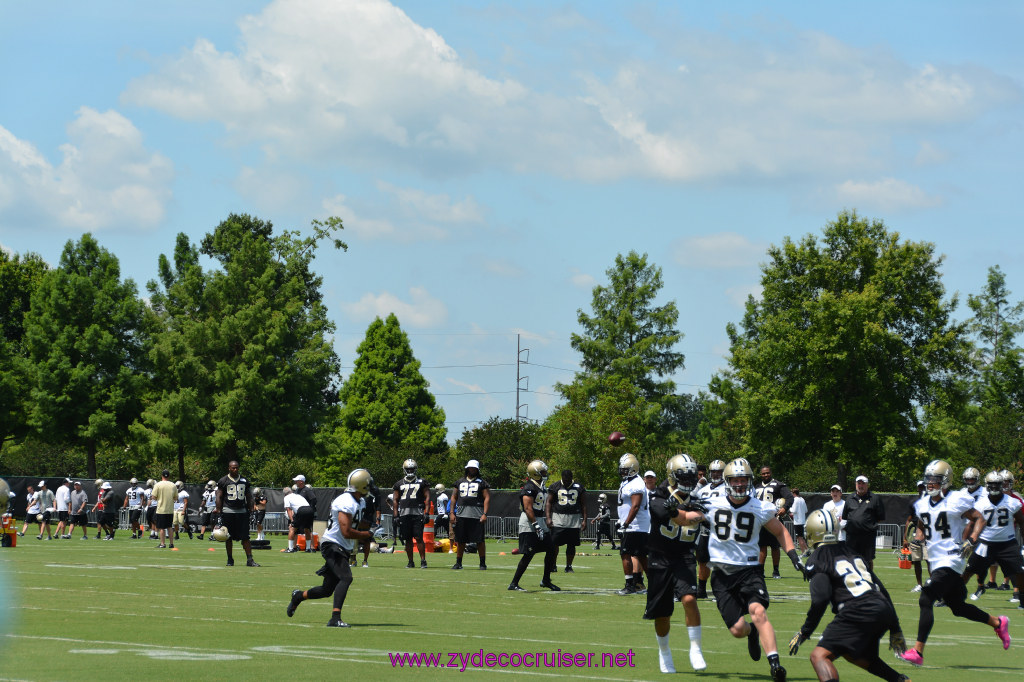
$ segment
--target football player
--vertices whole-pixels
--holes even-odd
[[[886,631],[890,631],[890,648],[899,655],[906,650],[906,643],[891,599],[882,584],[869,568],[862,557],[838,539],[838,523],[831,513],[817,510],[809,515],[806,525],[807,540],[813,551],[804,570],[810,581],[811,604],[803,625],[789,643],[789,655],[797,655],[799,645],[810,638],[830,603],[836,616],[828,626],[809,657],[820,682],[827,682],[840,679],[833,661],[840,656],[880,678],[893,682],[910,679],[896,671],[879,658],[878,647],[879,639]]]
[[[964,485],[961,491],[971,495],[976,502],[983,497],[985,491],[981,485],[981,475],[978,469],[974,467],[967,467],[962,474],[962,478]]]
[[[379,489],[371,480],[368,493],[363,499],[365,503],[365,509],[361,520],[357,527],[358,530],[367,530],[371,532],[379,528],[381,512],[380,508],[381,498],[381,493]],[[363,553],[363,557],[362,568],[368,568],[368,559],[371,548],[371,540],[362,540],[358,543]],[[356,562],[355,552],[353,553],[352,564],[354,566]]]
[[[233,460],[228,463],[228,474],[220,479],[217,484],[216,514],[228,531],[229,536],[225,543],[227,558],[227,566],[233,566],[233,541],[240,541],[247,557],[246,566],[253,567],[260,566],[253,560],[249,531],[249,520],[254,505],[251,486],[247,479],[240,476],[239,462]]]
[[[393,485],[393,507],[397,515],[400,534],[404,541],[408,560],[407,568],[414,568],[413,552],[415,539],[418,544],[421,568],[427,568],[423,535],[423,529],[428,517],[429,491],[426,481],[417,475],[417,463],[412,459],[408,459],[403,462],[404,477]]]
[[[922,543],[916,540],[916,529],[918,521],[916,517],[916,500],[910,502],[910,506],[905,524],[904,540],[901,547],[910,552],[910,558],[915,574],[916,584],[910,591],[918,594],[923,589],[922,576],[922,563],[924,556]],[[918,500],[927,495],[923,480],[917,481]]]
[[[611,510],[607,503],[607,494],[601,493],[598,497],[598,504],[597,515],[590,521],[596,525],[596,540],[593,548],[599,550],[601,547],[602,534],[608,536],[612,550],[616,550],[615,540],[611,528]]]
[[[188,523],[188,515],[189,493],[185,490],[183,481],[179,480],[174,483],[178,491],[178,499],[175,505],[174,512],[174,540],[179,539],[179,529],[184,527],[190,539],[193,539],[193,534]]]
[[[139,486],[138,478],[130,478],[130,484],[126,492],[123,505],[129,509],[129,520],[132,531],[132,539],[140,539],[142,536],[141,519],[143,506],[146,500],[145,495],[145,490]]]
[[[440,529],[447,533],[449,530],[449,497],[446,492],[444,484],[439,483],[434,486],[436,516],[434,521],[435,531],[435,536]]]
[[[293,590],[286,613],[289,618],[293,616],[299,604],[308,599],[319,599],[333,595],[333,605],[331,617],[327,623],[327,627],[350,627],[341,618],[341,611],[353,578],[350,565],[350,557],[355,551],[355,542],[368,541],[374,537],[370,531],[356,529],[365,509],[364,497],[368,494],[372,478],[366,469],[356,469],[349,474],[344,492],[336,497],[331,504],[331,516],[334,522],[326,532],[320,545],[320,551],[325,564],[316,572],[323,577],[321,585],[305,590]]]
[[[625,579],[625,586],[616,593],[623,595],[644,593],[646,589],[643,582],[643,573],[646,569],[647,541],[650,528],[649,499],[645,481],[639,477],[639,461],[633,454],[627,453],[620,457],[618,468],[621,481],[618,493],[618,519],[616,528],[620,535],[620,553]]]
[[[1020,502],[1024,505],[1024,499],[1013,490],[1015,480],[1013,474],[1007,469],[1002,469],[999,473],[1003,480],[1003,489],[1004,493]],[[997,589],[1001,591],[1010,591],[1009,576],[1004,575],[1004,581]],[[1013,596],[1010,600],[1011,603],[1021,603],[1019,591],[1015,589]],[[993,564],[990,575],[992,582],[994,582],[996,577],[996,568]],[[1023,529],[1018,527],[1016,531],[1018,541],[1022,541],[1021,533]]]
[[[711,583],[719,611],[731,634],[737,638],[747,638],[748,652],[754,662],[760,660],[762,646],[767,654],[772,680],[786,680],[786,671],[780,664],[774,630],[766,614],[769,598],[758,556],[759,532],[763,527],[775,536],[800,575],[805,571],[788,532],[777,516],[775,503],[760,500],[752,496],[753,472],[745,459],[735,459],[727,465],[723,473],[729,495],[710,499],[706,516],[711,527],[709,546],[710,564],[713,568]],[[748,612],[751,617],[749,624],[744,617]]]
[[[197,539],[203,540],[206,532],[212,525],[211,521],[216,507],[216,482],[210,479],[206,484],[202,495],[202,499],[200,505],[200,518],[201,528]]]
[[[545,519],[552,532],[552,540],[556,548],[566,546],[566,560],[565,573],[573,572],[572,563],[576,553],[576,548],[580,543],[581,530],[585,528],[587,522],[586,503],[586,490],[580,483],[575,481],[571,469],[563,469],[560,480],[548,489],[546,498]]]
[[[754,492],[759,500],[773,504],[776,509],[776,515],[780,521],[784,519],[793,501],[793,497],[788,487],[773,477],[771,468],[763,465],[759,471],[761,480],[755,487]],[[773,568],[772,578],[780,579],[781,575],[779,571],[780,561],[780,549],[777,538],[763,527],[759,536],[759,564],[763,575],[769,547],[771,549]]]
[[[696,556],[698,563],[698,586],[696,599],[708,599],[707,584],[711,571],[708,565],[709,557],[708,551],[709,531],[707,524],[701,526],[700,536],[697,543]],[[708,468],[709,482],[695,492],[696,496],[706,503],[710,498],[727,495],[727,490],[723,476],[725,465],[724,461],[716,459],[710,463]]]
[[[1014,531],[1014,523],[1024,526],[1024,513],[1020,501],[1003,493],[1003,480],[999,472],[993,471],[985,476],[986,496],[981,497],[973,506],[985,519],[985,525],[979,537],[980,543],[975,549],[968,562],[964,577],[965,584],[973,574],[981,580],[990,566],[998,564],[1005,575],[1012,577],[1015,590],[1018,594],[1024,578],[1024,562],[1021,555],[1021,548]],[[977,600],[985,591],[986,587],[979,585],[977,591],[971,595],[971,600]]]
[[[546,495],[544,487],[548,472],[548,466],[541,460],[533,460],[527,467],[528,479],[518,494],[522,511],[519,520],[519,551],[521,556],[512,581],[507,589],[511,591],[527,591],[518,584],[535,554],[545,552],[543,576],[540,586],[555,591],[561,591],[551,580],[550,575],[556,571],[557,551],[545,521]]]
[[[923,665],[923,649],[934,623],[933,606],[937,600],[943,599],[953,615],[991,626],[1007,650],[1010,646],[1009,621],[1005,616],[992,616],[972,604],[964,603],[967,593],[963,576],[967,559],[977,545],[984,519],[974,507],[973,498],[968,494],[958,491],[950,491],[951,468],[944,460],[933,460],[926,466],[923,477],[928,495],[915,502],[915,511],[918,521],[915,538],[923,543],[931,571],[919,598],[920,616],[917,639],[914,647],[901,655],[902,659],[916,666]]]
[[[148,503],[146,511],[146,523],[150,530],[150,539],[158,539],[158,535],[154,524],[157,511],[158,500],[153,496],[153,490],[157,482],[152,478],[147,480],[147,486],[145,492],[146,498]]]
[[[485,537],[486,519],[490,503],[489,484],[480,477],[480,463],[473,459],[468,461],[464,471],[466,475],[455,484],[451,501],[450,527],[457,545],[456,561],[452,569],[461,570],[463,557],[466,545],[470,543],[476,543],[481,570],[486,570],[485,549]]]
[[[253,521],[256,527],[257,535],[257,540],[265,540],[263,528],[263,522],[266,515],[267,497],[261,488],[254,486],[253,491],[254,508],[253,517]],[[202,539],[201,533],[199,538]]]
[[[666,463],[667,477],[650,495],[650,523],[647,570],[649,581],[644,619],[653,620],[658,645],[660,670],[664,673],[676,673],[669,643],[670,622],[676,600],[682,601],[690,644],[690,662],[694,670],[703,671],[707,667],[701,649],[701,622],[696,600],[696,561],[694,549],[699,533],[700,524],[704,519],[703,506],[696,497],[691,497],[698,481],[696,463],[689,455],[681,454],[673,457]]]
[[[282,490],[284,497],[282,503],[285,513],[289,520],[288,546],[284,553],[295,553],[299,551],[297,547],[297,538],[301,534],[306,537],[305,552],[313,552],[311,537],[312,528],[314,521],[314,509],[309,503],[307,499],[296,491],[287,487]]]

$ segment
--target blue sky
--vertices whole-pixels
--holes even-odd
[[[1024,6],[1015,2],[795,3],[593,2],[387,2],[383,0],[282,0],[277,2],[57,3],[0,3],[0,247],[57,261],[63,244],[90,230],[142,290],[182,230],[197,240],[231,212],[254,213],[281,228],[306,229],[312,218],[343,217],[348,253],[322,250],[316,262],[337,332],[335,346],[346,372],[373,316],[396,312],[448,419],[450,440],[480,420],[515,415],[517,333],[529,350],[524,414],[542,420],[557,403],[552,384],[570,379],[579,359],[569,345],[578,309],[589,310],[592,289],[618,254],[637,249],[664,270],[664,299],[677,301],[687,368],[675,378],[683,390],[697,392],[725,362],[727,323],[740,320],[745,296],[758,293],[759,266],[768,245],[816,232],[845,208],[882,221],[908,239],[930,241],[945,258],[944,283],[963,298],[981,289],[989,266],[1001,265],[1016,299],[1024,298],[1024,241],[1019,237],[1024,153]]]

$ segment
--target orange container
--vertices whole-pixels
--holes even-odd
[[[297,545],[298,549],[302,550],[306,550],[306,538],[304,534],[299,534],[297,537]],[[319,549],[319,538],[317,533],[312,533],[312,539],[313,549]]]
[[[899,569],[909,569],[913,566],[910,559],[911,555],[909,550],[902,550],[900,554],[900,558],[898,563]]]

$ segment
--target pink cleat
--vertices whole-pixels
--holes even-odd
[[[1008,631],[1009,625],[1009,619],[1004,616],[998,616],[999,626],[994,630],[1002,643],[1004,650],[1010,649],[1011,639]]]
[[[906,650],[904,653],[898,656],[902,660],[911,664],[919,667],[923,665],[923,656],[915,649],[911,648]]]

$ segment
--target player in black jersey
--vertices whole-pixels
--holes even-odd
[[[888,630],[890,634],[890,648],[898,655],[906,650],[906,644],[894,607],[884,586],[869,569],[865,560],[845,543],[838,541],[839,528],[833,514],[817,509],[809,515],[806,524],[807,541],[814,550],[807,562],[805,572],[810,581],[811,605],[804,624],[790,642],[789,654],[796,655],[800,644],[810,638],[830,603],[836,616],[828,626],[809,657],[819,681],[824,682],[840,679],[833,662],[840,656],[880,678],[893,682],[910,679],[880,660],[878,650],[879,639]]]
[[[761,480],[754,488],[754,493],[757,498],[765,502],[776,504],[777,511],[776,516],[780,521],[784,520],[793,501],[793,497],[788,487],[773,477],[771,468],[767,466],[762,466],[759,472]],[[780,561],[780,547],[778,539],[771,533],[762,528],[759,537],[759,562],[763,576],[769,547],[771,549],[773,568],[772,578],[778,579],[782,577],[779,571]]]
[[[540,585],[553,591],[561,591],[550,579],[550,574],[556,570],[557,550],[545,521],[545,502],[546,494],[544,486],[548,471],[547,465],[539,460],[534,460],[527,466],[528,481],[524,484],[519,493],[520,503],[522,511],[519,522],[519,550],[521,557],[512,581],[508,587],[509,591],[524,591],[519,582],[536,553],[545,552],[543,578]]]
[[[464,468],[465,476],[455,484],[450,502],[450,533],[457,543],[456,563],[452,566],[452,570],[461,570],[464,552],[468,544],[476,543],[480,569],[486,571],[485,530],[490,501],[489,483],[480,477],[480,464],[478,460],[469,460]]]
[[[545,512],[546,521],[552,532],[552,538],[556,547],[566,546],[566,573],[573,572],[572,563],[576,553],[576,548],[580,543],[580,536],[587,523],[586,502],[586,490],[580,483],[575,481],[571,469],[562,470],[561,480],[548,488]]]
[[[698,483],[696,463],[689,455],[682,454],[672,457],[667,464],[668,478],[650,493],[651,522],[648,543],[648,564],[647,571],[649,582],[644,619],[654,620],[661,673],[676,673],[669,644],[670,623],[676,599],[682,601],[690,643],[690,662],[695,671],[707,669],[701,650],[701,622],[695,594],[697,589],[697,564],[694,549],[699,534],[703,505],[691,494]]]
[[[417,464],[413,459],[403,461],[404,477],[393,485],[393,506],[399,522],[400,535],[404,541],[408,559],[407,568],[414,568],[413,554],[414,538],[418,544],[421,568],[427,567],[423,537],[424,525],[428,519],[429,487],[425,480],[417,476]]]
[[[249,533],[249,520],[254,504],[251,485],[246,478],[240,476],[238,461],[231,461],[228,465],[228,474],[220,479],[217,484],[216,512],[223,526],[227,528],[229,535],[225,543],[227,556],[227,566],[233,566],[232,541],[240,541],[247,556],[247,566],[256,567],[260,566],[253,559]]]
[[[598,512],[595,518],[590,521],[596,525],[596,540],[594,544],[594,549],[601,550],[601,544],[602,534],[607,536],[611,544],[611,549],[615,550],[616,548],[614,536],[611,529],[611,510],[607,503],[607,494],[601,493],[598,497]]]

